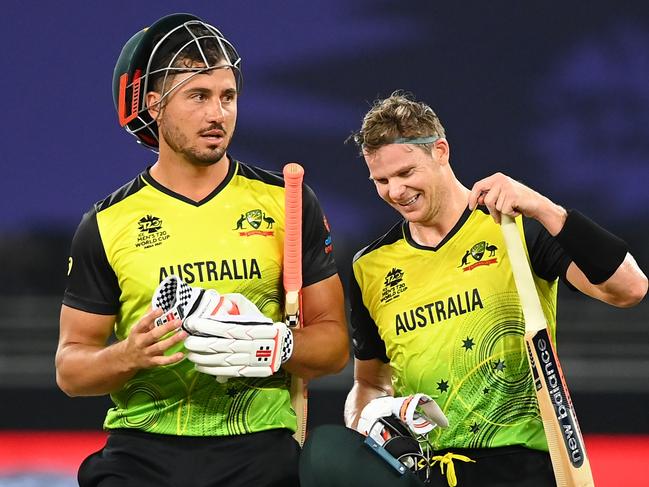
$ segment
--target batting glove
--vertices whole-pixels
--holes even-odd
[[[414,435],[425,435],[437,426],[444,428],[448,426],[448,420],[441,409],[434,400],[425,394],[417,393],[417,394],[404,397],[398,397],[386,396],[377,398],[369,402],[362,411],[356,430],[365,435],[374,433],[381,435],[380,431],[374,432],[374,425],[382,418],[391,416],[397,418],[401,423],[405,424]]]
[[[222,382],[229,377],[265,377],[276,373],[282,364],[291,358],[293,350],[293,336],[291,330],[283,322],[276,323],[261,313],[254,303],[241,294],[235,293],[221,295],[217,291],[191,287],[176,276],[170,276],[161,283],[155,293],[152,302],[154,308],[162,308],[166,313],[155,321],[157,325],[162,324],[172,319],[182,319],[182,327],[189,335],[185,340],[184,344],[188,351],[187,358],[194,363],[197,370],[215,376]]]
[[[194,309],[199,303],[206,290],[201,288],[191,287],[178,277],[173,275],[162,281],[156,289],[153,296],[151,305],[153,309],[162,309],[165,313],[154,321],[155,325],[160,326],[172,320],[177,319],[184,320]]]

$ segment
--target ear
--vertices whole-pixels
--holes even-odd
[[[151,91],[146,94],[146,106],[149,114],[154,121],[160,116],[161,110],[160,102],[161,98],[160,93],[153,91]]]
[[[448,164],[450,157],[450,147],[447,140],[445,138],[441,138],[433,143],[432,152],[433,158],[437,160],[442,164]]]

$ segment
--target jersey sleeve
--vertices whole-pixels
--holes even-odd
[[[541,223],[536,220],[524,217],[523,224],[526,244],[529,254],[532,267],[536,275],[548,281],[553,281],[560,277],[572,290],[573,286],[568,281],[566,277],[567,270],[572,260],[565,252],[556,240],[549,233]]]
[[[84,215],[77,229],[72,241],[67,284],[63,299],[63,304],[84,311],[97,314],[108,315],[117,314],[119,306],[119,298],[121,293],[116,276],[108,261],[98,229],[96,209],[94,208]]]
[[[351,309],[351,314],[350,319],[352,331],[352,337],[353,349],[355,358],[362,360],[379,359],[385,363],[389,362],[386,352],[385,344],[378,333],[378,329],[375,323],[372,319],[362,300],[362,295],[358,283],[353,270],[350,273],[349,294]]]
[[[329,227],[320,205],[313,191],[305,184],[303,190],[303,220],[302,263],[303,285],[305,287],[325,279],[337,273],[337,268],[333,254],[333,247]]]

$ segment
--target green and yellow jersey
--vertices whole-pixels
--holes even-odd
[[[282,320],[283,306],[282,272],[284,229],[284,185],[281,175],[230,160],[227,178],[201,202],[194,202],[161,186],[146,171],[93,207],[83,218],[73,239],[67,288],[63,300],[65,305],[92,313],[117,316],[113,333],[119,341],[128,336],[130,328],[146,313],[156,286],[166,277],[174,273],[192,286],[217,289],[220,293],[241,293],[253,301],[264,314],[277,321]],[[195,436],[235,435],[277,428],[296,429],[296,416],[290,405],[287,374],[280,372],[268,378],[235,378],[222,385],[212,376],[197,372],[187,359],[176,364],[141,371],[111,396],[115,406],[108,411],[104,425],[107,429],[134,428],[153,433]],[[306,185],[303,192],[303,285],[308,286],[336,273],[328,227],[315,195]],[[170,353],[183,349],[180,343]]]
[[[382,237],[358,253],[354,258],[350,292],[355,357],[362,360],[377,358],[391,365],[395,395],[400,396],[423,392],[435,399],[448,417],[450,425],[447,429],[435,428],[428,437],[436,449],[457,448],[484,448],[518,445],[540,450],[548,450],[526,356],[523,315],[500,227],[488,214],[478,209],[472,212],[467,211],[446,238],[435,248],[420,246],[412,239],[406,222],[401,222]],[[555,329],[557,278],[564,275],[570,260],[538,222],[518,218],[518,225],[525,238],[527,251],[534,269],[534,278],[553,337]]]

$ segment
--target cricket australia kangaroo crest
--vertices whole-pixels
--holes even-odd
[[[237,220],[234,230],[239,231],[239,236],[247,237],[255,235],[268,236],[274,236],[273,226],[276,221],[272,216],[268,215],[262,209],[253,209],[241,214]]]
[[[484,266],[494,264],[498,261],[496,254],[498,247],[483,240],[475,244],[469,249],[467,249],[461,260],[459,267],[461,267],[465,272],[470,271],[480,266]],[[484,261],[485,253],[486,253],[488,253]]]

